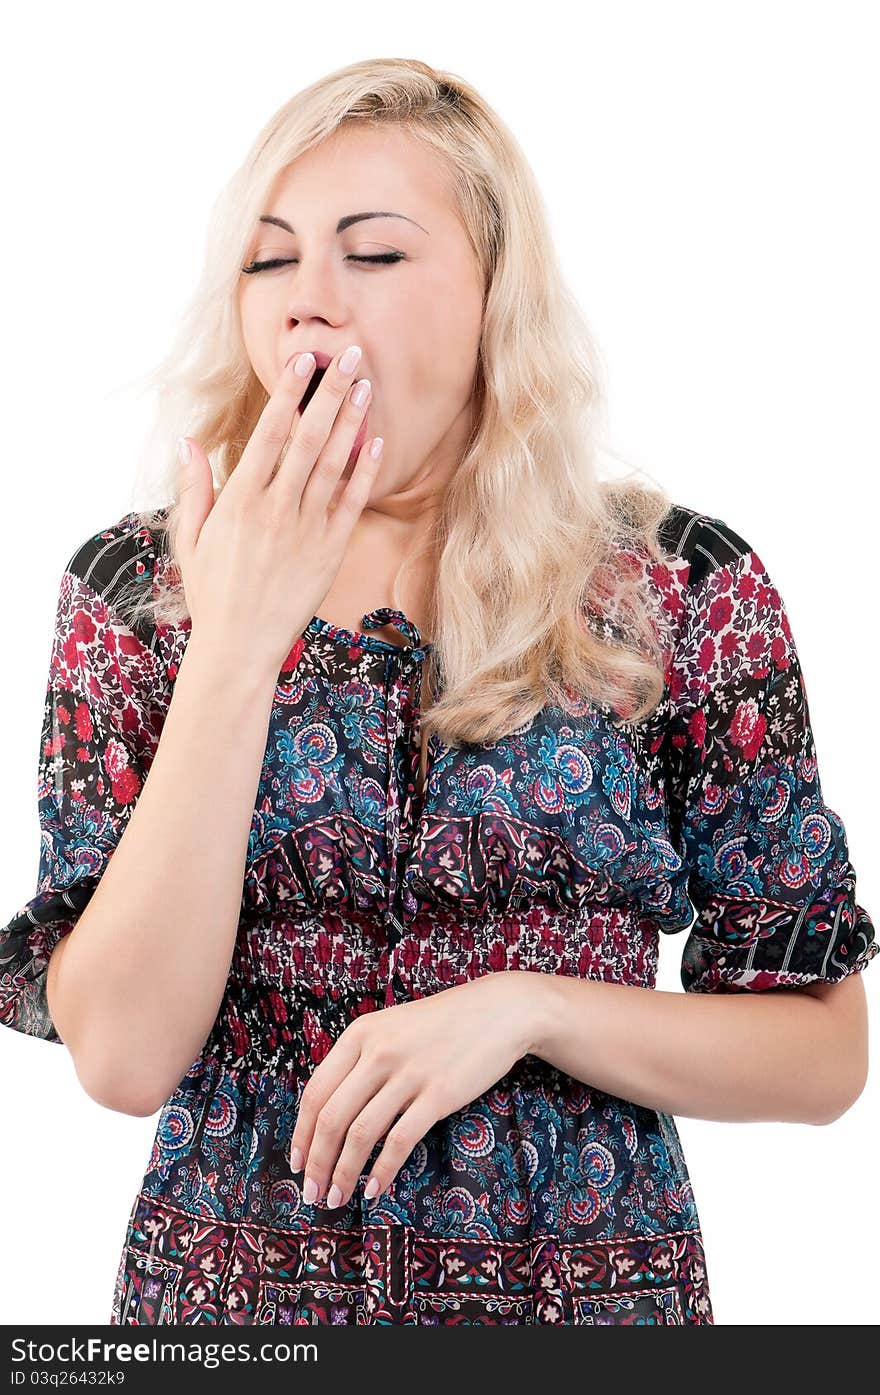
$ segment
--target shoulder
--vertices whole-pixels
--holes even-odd
[[[65,582],[81,595],[90,593],[101,601],[115,620],[130,628],[151,648],[155,641],[155,627],[148,617],[138,610],[139,603],[153,595],[155,578],[163,550],[164,534],[161,528],[147,525],[138,511],[130,511],[79,542],[66,563],[63,575],[74,580]],[[143,511],[146,517],[162,520],[166,510]]]
[[[148,571],[152,571],[156,556],[156,539],[152,530],[142,524],[138,512],[129,512],[100,530],[91,534],[76,546],[65,567],[65,571],[77,577],[94,591],[110,601],[117,590],[130,581],[136,581]]]
[[[776,670],[788,670],[797,657],[787,608],[779,589],[756,548],[726,521],[676,504],[669,511],[658,530],[662,545],[679,564],[670,568],[669,603],[679,623],[675,663],[689,672],[688,690],[731,681],[734,672],[764,677],[770,664]]]
[[[687,581],[689,588],[693,589],[711,573],[723,567],[734,567],[742,559],[749,559],[755,554],[751,544],[726,521],[678,504],[673,504],[662,521],[658,530],[658,539],[665,550],[672,556],[688,564]]]

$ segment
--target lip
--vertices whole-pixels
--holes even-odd
[[[310,352],[314,355],[316,362],[316,367],[322,369],[326,369],[332,361],[334,356],[316,349],[303,348],[296,351],[290,356],[285,365],[288,366],[293,359],[306,352]]]

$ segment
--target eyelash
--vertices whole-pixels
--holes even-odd
[[[242,268],[243,274],[253,274],[263,270],[277,267],[293,263],[297,259],[281,259],[277,258],[261,261],[253,261],[246,267]],[[384,264],[391,264],[406,259],[404,254],[394,252],[372,256],[350,256],[351,260],[365,263]]]

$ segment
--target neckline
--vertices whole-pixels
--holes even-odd
[[[380,607],[364,614],[361,620],[364,630],[354,630],[338,625],[318,615],[313,615],[302,632],[302,637],[308,634],[319,635],[351,648],[356,648],[376,653],[409,655],[421,660],[434,647],[433,642],[422,640],[419,629],[401,610],[389,607]],[[409,641],[401,645],[366,632],[367,629],[383,627],[389,623],[402,631]],[[170,506],[160,506],[155,512],[166,519]],[[137,517],[136,511],[128,516]]]
[[[432,642],[423,641],[418,627],[400,610],[388,607],[381,607],[365,614],[362,618],[363,630],[354,630],[336,624],[318,615],[313,615],[307,625],[304,632],[323,636],[338,643],[376,653],[406,654],[421,657],[433,648]],[[407,636],[407,643],[402,645],[365,631],[390,624]]]

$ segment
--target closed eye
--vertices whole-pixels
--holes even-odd
[[[253,261],[247,266],[242,268],[243,274],[253,274],[267,269],[271,269],[294,263],[298,259],[287,259],[275,258],[261,261]],[[348,259],[357,262],[379,264],[391,264],[405,259],[405,254],[397,252],[371,256],[361,256],[351,255]]]

